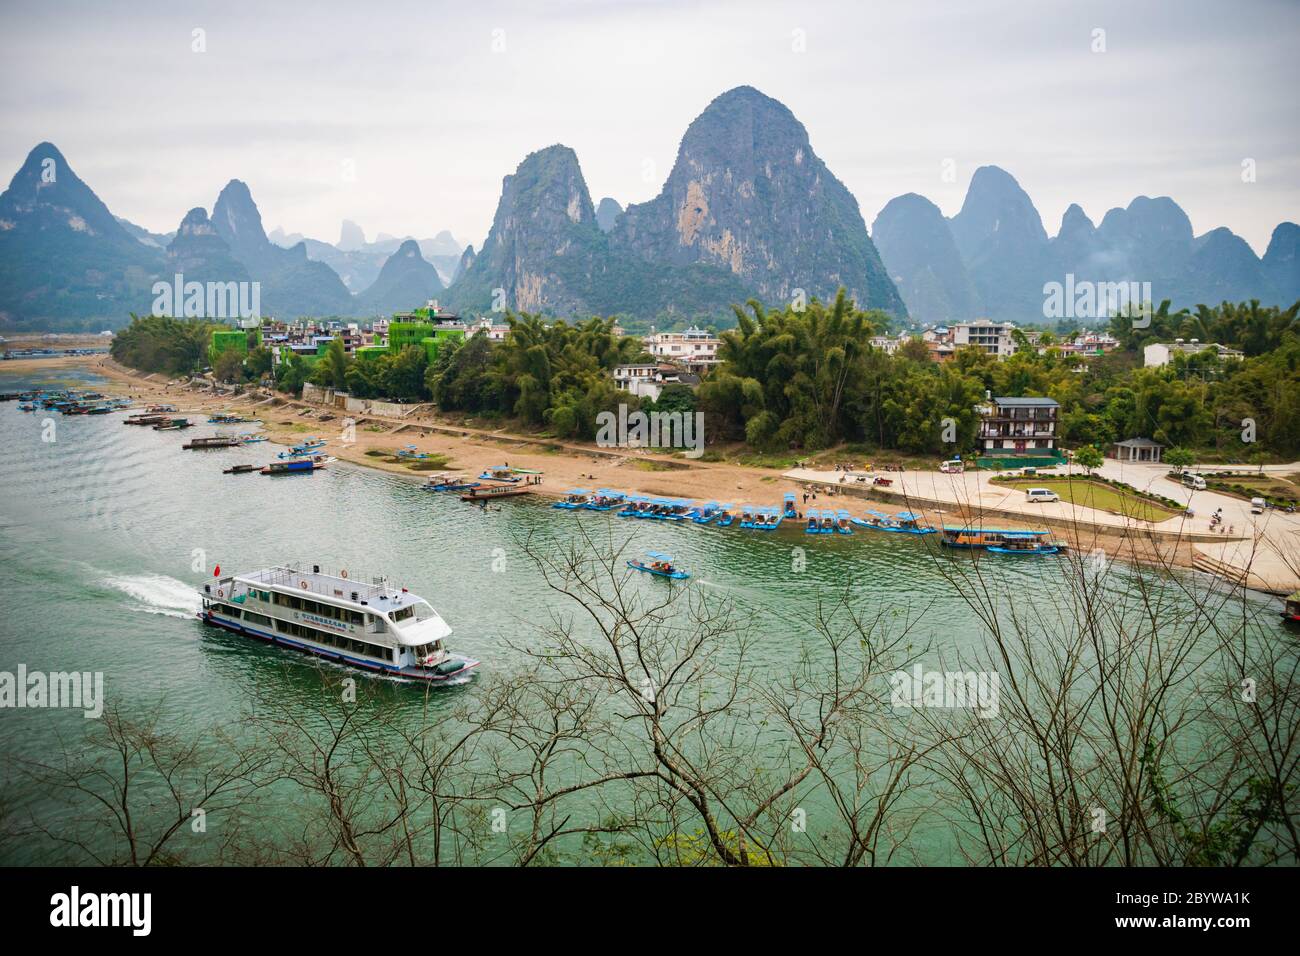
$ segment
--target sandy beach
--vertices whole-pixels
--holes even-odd
[[[344,461],[379,469],[419,482],[439,471],[475,476],[490,466],[506,465],[544,472],[543,482],[531,488],[537,494],[560,497],[570,488],[612,488],[629,493],[759,506],[779,506],[785,493],[795,492],[800,513],[812,507],[845,508],[857,515],[872,506],[888,511],[907,506],[935,524],[982,520],[988,525],[1012,528],[1044,528],[1045,522],[998,509],[983,509],[976,499],[945,502],[922,497],[914,500],[861,487],[841,488],[832,474],[748,466],[730,462],[704,462],[520,435],[501,430],[478,429],[447,422],[428,412],[401,419],[366,414],[356,416],[353,441],[344,441],[343,422],[348,416],[339,410],[258,391],[235,396],[215,392],[209,387],[184,385],[124,368],[103,355],[15,361],[5,367],[26,372],[79,365],[106,378],[105,391],[143,403],[167,402],[196,417],[226,411],[259,420],[270,441],[288,446],[312,436],[329,440],[328,453]],[[1150,528],[1124,527],[1106,514],[1089,521],[1089,509],[1079,508],[1070,521],[1050,521],[1055,537],[1075,550],[1165,566],[1196,567],[1194,541],[1176,533],[1150,533]],[[445,469],[421,470],[382,457],[407,445],[449,459]],[[249,446],[250,463],[273,457]]]

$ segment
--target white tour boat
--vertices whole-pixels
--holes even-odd
[[[444,681],[464,677],[481,662],[448,652],[443,643],[452,630],[427,601],[403,588],[392,588],[382,576],[365,583],[351,578],[345,569],[331,575],[314,565],[309,572],[290,565],[219,578],[201,589],[202,609],[198,615],[205,623],[365,669],[413,679]]]

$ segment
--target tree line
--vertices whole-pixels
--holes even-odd
[[[960,348],[950,361],[934,362],[920,337],[908,338],[890,352],[872,345],[872,338],[889,328],[889,315],[860,309],[841,291],[833,302],[772,310],[755,301],[735,308],[736,326],[720,333],[719,364],[695,390],[669,386],[654,404],[617,389],[611,376],[616,365],[653,361],[638,338],[615,334],[615,320],[594,318],[572,324],[527,313],[507,314],[508,336],[498,343],[480,335],[444,342],[432,363],[420,347],[356,360],[335,340],[315,363],[294,355],[275,366],[275,387],[298,394],[305,380],[345,390],[358,397],[434,402],[444,410],[499,417],[564,438],[593,439],[597,415],[620,405],[704,412],[709,442],[742,442],[757,451],[814,451],[842,444],[921,455],[965,453],[974,449],[979,423],[977,408],[986,395],[1051,397],[1061,405],[1058,438],[1065,447],[1107,447],[1115,441],[1138,436],[1220,457],[1295,456],[1300,449],[1300,302],[1285,310],[1252,302],[1172,311],[1167,300],[1145,317],[1118,315],[1108,325],[1122,347],[1105,355],[1083,357],[1060,349],[1071,333],[1041,333],[1036,346],[1018,329],[1016,354],[1000,360],[975,347]],[[137,369],[177,374],[202,368],[211,323],[149,316],[137,319],[113,340],[112,355]],[[1244,352],[1241,360],[1222,360],[1212,351],[1177,356],[1164,368],[1142,368],[1143,345],[1178,338],[1217,342]],[[222,355],[222,377],[249,382],[267,374],[270,356],[258,349],[246,358]]]

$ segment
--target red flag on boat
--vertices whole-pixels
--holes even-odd
[[[220,568],[219,564],[214,567],[214,576],[219,576],[220,574]]]

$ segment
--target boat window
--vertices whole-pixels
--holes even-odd
[[[391,612],[390,617],[393,622],[397,622],[414,617],[414,611],[412,606],[407,606]]]

